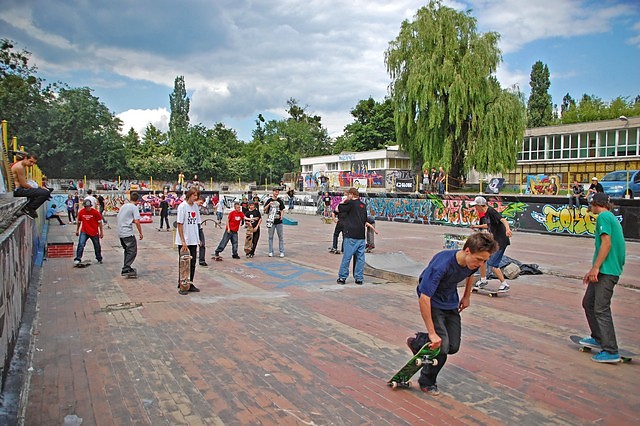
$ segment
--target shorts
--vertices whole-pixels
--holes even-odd
[[[506,248],[507,247],[502,247],[504,248],[501,248],[490,256],[490,257],[487,261],[487,265],[491,267],[499,268],[500,263],[504,255]]]

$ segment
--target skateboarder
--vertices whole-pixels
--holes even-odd
[[[249,252],[245,255],[250,258],[254,257],[256,248],[260,237],[260,226],[262,222],[262,218],[260,213],[255,203],[251,202],[248,206],[248,209],[245,215],[245,222],[249,222],[252,227],[253,231],[252,240],[252,244]]]
[[[497,250],[498,245],[490,234],[478,233],[468,237],[462,250],[444,250],[435,255],[420,276],[417,291],[421,316],[427,329],[428,339],[432,343],[431,349],[440,348],[436,366],[428,365],[423,368],[418,382],[422,391],[435,396],[439,394],[437,383],[437,377],[439,372],[445,364],[449,354],[454,354],[459,350],[461,337],[461,323],[460,312],[470,306],[470,301],[474,272]],[[412,352],[417,353],[425,342],[410,336],[406,341]],[[463,298],[459,299],[457,284],[466,279]]]
[[[590,345],[600,345],[603,350],[591,358],[597,362],[616,362],[620,361],[614,326],[611,313],[611,300],[615,286],[623,270],[625,262],[626,251],[623,232],[620,222],[611,211],[613,207],[607,194],[602,192],[596,192],[591,201],[591,211],[597,215],[595,237],[595,249],[591,268],[583,278],[583,283],[587,286],[582,303],[592,335],[581,340],[579,344]]]
[[[242,212],[240,203],[236,202],[234,204],[234,210],[228,214],[226,228],[221,240],[215,251],[213,258],[216,259],[220,257],[220,253],[224,250],[230,239],[232,244],[232,258],[239,259],[240,257],[238,253],[238,232],[241,224],[245,217]]]
[[[195,201],[199,198],[199,191],[195,188],[190,188],[185,195],[185,201],[178,206],[177,213],[177,232],[175,238],[175,243],[178,247],[179,255],[188,254],[191,256],[190,265],[190,277],[191,287],[186,291],[180,289],[179,278],[178,283],[179,293],[184,296],[188,292],[197,292],[201,291],[193,284],[197,259],[197,246],[200,244],[198,227],[201,223],[199,208]]]
[[[104,236],[102,218],[98,210],[93,208],[91,200],[84,200],[83,203],[84,208],[78,212],[76,234],[79,238],[74,261],[75,265],[81,264],[84,250],[87,240],[91,240],[94,247],[95,256],[98,263],[101,264],[103,259],[101,252],[101,246],[100,241]]]
[[[140,195],[136,192],[130,192],[130,202],[123,205],[119,210],[117,217],[117,224],[118,234],[122,248],[124,249],[124,260],[121,275],[131,277],[137,276],[136,270],[131,267],[137,255],[137,242],[133,230],[134,223],[138,231],[140,240],[144,239],[140,222],[140,214],[137,205]]]

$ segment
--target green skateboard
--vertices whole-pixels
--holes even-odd
[[[601,351],[601,347],[599,346],[585,345],[580,342],[582,337],[576,335],[572,335],[568,338],[575,344],[580,346],[578,350],[581,352],[591,352],[593,349],[597,352]],[[632,360],[633,353],[623,350],[619,349],[618,352],[620,356],[620,361],[618,362],[625,363],[630,363]]]
[[[391,387],[395,389],[399,387],[410,387],[411,383],[410,379],[423,367],[426,365],[432,365],[436,366],[439,362],[435,358],[440,352],[440,348],[430,349],[430,342],[424,345],[387,383]]]

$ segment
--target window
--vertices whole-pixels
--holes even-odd
[[[576,134],[569,135],[565,135],[565,146],[566,148],[563,154],[563,158],[569,158],[573,159],[578,158],[578,149],[580,137],[584,137],[586,135]]]
[[[327,170],[330,171],[337,171],[338,169],[338,163],[336,162],[332,163],[327,163]]]
[[[562,141],[562,135],[553,135],[549,140],[550,146],[546,158],[549,159],[561,159]]]
[[[313,171],[313,169],[312,165],[303,165],[302,168],[302,172],[305,173],[309,173]]]
[[[610,131],[602,131],[598,132],[599,139],[598,142],[598,157],[606,157],[615,156],[616,136],[616,131],[612,130]]]
[[[373,160],[369,160],[369,169],[384,169],[385,161],[384,159],[377,159]]]

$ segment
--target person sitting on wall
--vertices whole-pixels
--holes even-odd
[[[577,207],[578,209],[581,205],[581,201],[580,199],[584,197],[584,188],[582,184],[578,183],[576,179],[571,186],[571,191],[569,194],[569,207],[572,208]]]
[[[21,209],[23,213],[33,218],[38,218],[37,210],[41,205],[51,197],[50,191],[43,188],[39,188],[36,183],[27,181],[27,168],[35,165],[38,159],[37,155],[27,153],[24,157],[12,165],[11,169],[14,181],[16,187],[13,192],[14,197],[26,197],[28,200],[27,204]]]
[[[598,178],[594,176],[593,178],[592,176],[592,182],[587,192],[587,197],[589,201],[590,202],[593,197],[596,193],[604,193],[604,190],[602,186],[598,181]]]

